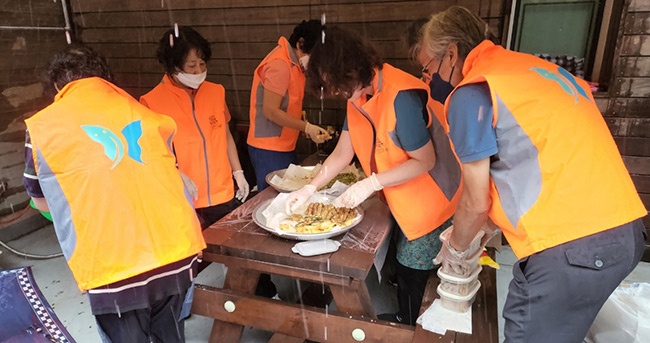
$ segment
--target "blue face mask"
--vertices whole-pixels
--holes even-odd
[[[437,71],[431,75],[431,80],[429,84],[430,88],[430,94],[431,98],[443,104],[444,104],[447,98],[453,90],[454,88],[450,82],[452,76],[455,68],[453,66],[448,81],[444,81],[439,74],[442,63],[442,59]]]

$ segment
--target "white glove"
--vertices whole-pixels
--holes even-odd
[[[248,183],[244,175],[243,170],[237,170],[233,172],[233,176],[237,185],[238,189],[236,192],[235,197],[243,203],[246,199],[250,192],[250,188]]]
[[[440,234],[439,238],[443,243],[440,251],[432,262],[437,265],[442,263],[443,272],[452,272],[457,275],[464,277],[467,277],[474,269],[478,263],[477,255],[478,249],[470,247],[463,251],[457,251],[452,245],[451,247],[450,239],[453,229],[453,225],[452,225]],[[474,239],[479,239],[483,237],[483,232],[481,230]]]
[[[305,128],[305,132],[312,141],[317,144],[323,143],[325,141],[331,138],[331,135],[324,129],[316,125],[311,124],[307,121]]]
[[[193,200],[198,200],[198,189],[193,181],[190,177],[179,171],[180,174],[182,179],[185,190],[188,192]]]
[[[374,173],[369,177],[367,178],[355,183],[351,186],[342,194],[334,200],[332,204],[336,207],[340,207],[355,208],[369,197],[376,191],[382,190],[383,186],[378,181]]]
[[[488,219],[486,224],[482,229],[485,233],[481,240],[481,247],[485,247],[492,239],[501,234],[501,231],[492,220]],[[501,241],[496,239],[495,243],[497,246],[501,246]]]
[[[316,191],[316,186],[309,184],[307,184],[300,189],[289,194],[287,199],[285,203],[285,209],[286,213],[290,215],[294,213],[299,207],[306,203],[306,202]]]

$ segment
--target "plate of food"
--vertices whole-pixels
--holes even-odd
[[[334,207],[330,202],[334,199],[324,195],[315,201],[308,203],[305,207],[303,212],[290,215],[286,215],[283,210],[284,206],[278,205],[276,199],[270,199],[260,204],[253,212],[253,220],[259,226],[273,234],[286,238],[298,240],[318,240],[333,237],[345,233],[358,224],[363,218],[364,213],[361,207],[351,209]]]
[[[292,192],[297,190],[308,184],[316,175],[319,172],[321,165],[311,166],[300,166],[292,164],[287,168],[270,172],[266,177],[266,182],[278,192]],[[350,185],[360,180],[364,176],[354,165],[350,165],[345,168],[326,185],[320,189],[325,189],[329,188],[337,181]]]

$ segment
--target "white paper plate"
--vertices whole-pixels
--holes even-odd
[[[288,168],[285,168],[268,173],[265,178],[266,182],[278,192],[292,192],[297,190],[311,181],[311,179],[305,180],[304,184],[300,185],[300,187],[289,187],[272,182],[273,177],[277,175],[279,178],[283,178]],[[316,167],[313,166],[301,166],[301,168],[311,171]]]
[[[358,215],[350,225],[332,230],[327,232],[311,234],[305,234],[286,232],[279,229],[271,228],[266,225],[266,219],[262,213],[274,199],[268,199],[260,204],[254,211],[252,215],[253,220],[257,225],[275,235],[285,238],[304,241],[307,240],[317,240],[324,239],[340,235],[348,231],[362,221],[364,214],[364,210],[360,207],[356,208]]]

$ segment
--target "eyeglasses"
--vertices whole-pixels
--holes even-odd
[[[421,71],[423,77],[428,77],[429,71],[428,66],[434,61],[435,57],[432,57],[423,67]]]

